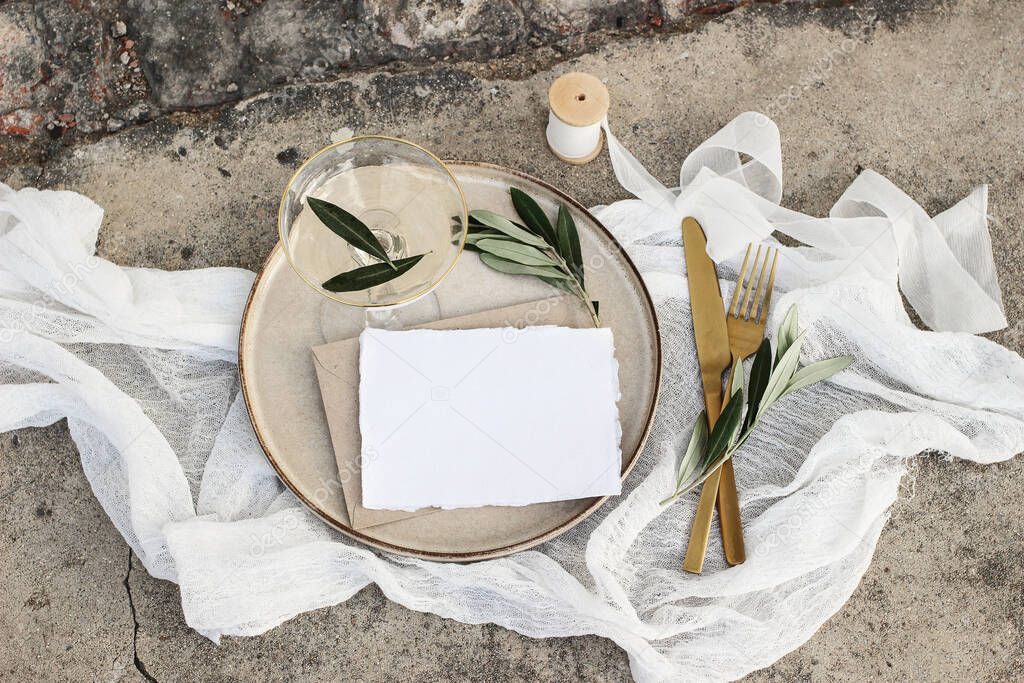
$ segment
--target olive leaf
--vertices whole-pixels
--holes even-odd
[[[760,403],[768,384],[772,369],[772,353],[771,344],[768,339],[764,339],[755,354],[751,367],[750,378],[748,386],[748,403],[749,407],[744,425],[744,429],[750,426],[756,417]]]
[[[544,278],[567,280],[570,276],[563,273],[556,268],[548,266],[536,266],[526,265],[507,260],[493,254],[484,252],[480,254],[481,261],[493,269],[504,273],[518,275],[532,275]]]
[[[582,287],[584,280],[581,247],[578,232],[574,220],[565,205],[560,205],[556,221],[556,232],[557,246],[559,253],[569,266]]]
[[[467,233],[472,234],[493,229],[483,223],[470,212]],[[521,230],[529,233],[526,227],[517,222],[489,211],[481,210],[475,210],[487,214],[502,218]]]
[[[702,411],[695,424],[686,450],[679,462],[677,470],[677,487],[681,486],[696,470],[706,449],[708,434],[706,411]]]
[[[759,419],[768,408],[782,395],[796,371],[799,361],[799,356],[804,338],[804,332],[800,332],[778,361],[770,377],[754,419]]]
[[[544,277],[540,277],[538,278],[547,284],[563,291],[569,294],[576,294],[569,281],[565,279],[555,279]]]
[[[391,270],[397,271],[397,265],[393,263],[387,252],[373,233],[363,222],[342,208],[332,203],[312,197],[307,197],[306,201],[310,208],[321,222],[329,229],[355,247],[386,263]]]
[[[473,251],[478,252],[483,251],[476,245],[482,240],[488,239],[514,241],[510,238],[499,231],[488,228],[476,232],[468,234],[464,243],[464,248]]]
[[[777,348],[776,353],[775,364],[777,365],[797,337],[799,329],[798,316],[796,305],[792,305],[788,311],[778,330],[776,337]]]
[[[850,366],[854,360],[852,356],[846,355],[830,359],[819,361],[801,368],[795,372],[780,397],[784,396],[792,392],[828,378]]]
[[[744,372],[742,362],[734,356],[730,381],[731,385],[730,400],[740,391],[742,390],[744,382]]]
[[[491,211],[475,210],[469,212],[469,223],[465,249],[479,253],[484,264],[502,273],[535,276],[544,282],[578,298],[587,308],[595,325],[600,327],[599,304],[588,295],[585,288],[583,260],[578,230],[567,206],[560,205],[555,228],[535,200],[517,188],[510,188],[511,200],[525,226]]]
[[[488,228],[485,228],[478,231],[468,234],[465,241],[468,243],[474,244],[483,239],[505,239],[510,240],[513,239],[496,230]]]
[[[493,239],[482,239],[474,244],[483,251],[498,256],[506,260],[529,266],[546,266],[557,267],[557,263],[536,248],[528,245],[521,244],[511,240]]]
[[[384,263],[377,263],[362,267],[338,274],[323,283],[322,287],[332,292],[346,292],[366,289],[387,282],[400,276],[415,266],[426,254],[422,254],[396,260],[392,264]]]
[[[557,247],[557,240],[554,229],[546,215],[534,199],[518,188],[511,187],[510,192],[512,203],[517,213],[530,231],[542,238],[553,247]]]
[[[726,452],[734,440],[739,429],[743,408],[743,397],[741,389],[737,397],[729,401],[721,413],[709,436],[705,456],[705,462],[710,462]]]
[[[544,240],[529,232],[517,226],[513,222],[502,216],[493,212],[485,210],[475,210],[469,213],[483,225],[496,230],[510,237],[526,244],[543,248],[548,246]]]

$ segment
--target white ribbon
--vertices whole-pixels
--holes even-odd
[[[874,171],[864,170],[836,203],[828,218],[818,219],[778,206],[782,196],[781,144],[777,125],[762,114],[748,112],[740,115],[693,151],[681,165],[679,190],[670,190],[650,174],[602,122],[615,175],[621,185],[647,205],[647,212],[632,211],[643,218],[630,227],[638,236],[678,230],[681,217],[697,217],[708,236],[708,253],[718,264],[742,252],[750,242],[759,242],[777,231],[818,249],[832,260],[808,263],[793,259],[806,273],[806,285],[841,277],[869,275],[885,281],[898,281],[898,286],[925,324],[935,330],[980,333],[1002,329],[1007,325],[993,261],[987,223],[987,187],[983,185],[947,211],[933,218],[895,185]]]

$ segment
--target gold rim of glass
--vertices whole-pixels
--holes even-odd
[[[382,135],[359,135],[336,142],[322,148],[307,158],[290,177],[283,190],[279,204],[278,217],[278,227],[279,243],[291,268],[306,284],[325,297],[341,304],[358,308],[388,308],[400,306],[415,300],[429,293],[435,288],[450,274],[463,254],[468,228],[468,205],[461,185],[446,163],[434,154],[422,146],[404,139]],[[458,192],[462,206],[462,228],[457,252],[450,266],[431,284],[422,290],[400,300],[386,303],[357,303],[335,296],[307,277],[298,267],[293,260],[285,238],[283,216],[288,192],[304,169],[319,156],[331,149],[358,141],[374,139],[391,141],[412,147],[426,154],[441,167],[452,181]]]

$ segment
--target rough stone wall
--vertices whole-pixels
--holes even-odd
[[[282,84],[335,79],[350,71],[392,63],[395,67],[449,60],[485,62],[513,55],[548,50],[553,58],[579,52],[616,34],[684,30],[702,16],[728,12],[737,6],[765,0],[27,0],[0,1],[0,165],[18,156],[45,157],[47,148],[140,123],[163,113],[209,107],[231,102]]]

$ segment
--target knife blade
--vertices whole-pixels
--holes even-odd
[[[707,241],[703,229],[693,217],[686,217],[681,225],[695,341],[707,413],[709,432],[714,427],[722,408],[722,376],[731,360],[725,310],[715,265],[706,251]],[[683,565],[686,571],[701,573],[722,470],[718,470],[704,482]]]

